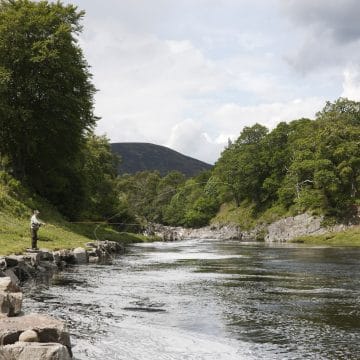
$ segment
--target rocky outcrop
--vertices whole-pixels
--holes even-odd
[[[329,231],[321,225],[323,218],[321,217],[315,217],[308,214],[302,214],[292,217],[288,217],[275,222],[271,224],[267,228],[267,234],[265,237],[265,241],[270,242],[285,242],[293,239],[300,236],[309,235],[315,235],[322,234]]]
[[[330,232],[340,232],[350,227],[351,225],[340,224],[329,227],[323,226],[323,217],[315,216],[305,213],[300,215],[285,218],[274,222],[270,224],[260,224],[250,230],[242,230],[238,225],[232,224],[215,224],[206,227],[195,229],[188,229],[180,227],[175,227],[165,226],[158,224],[151,224],[146,231],[146,235],[155,235],[159,237],[164,241],[172,241],[186,239],[219,239],[224,240],[237,239],[243,241],[287,242],[296,239],[297,237],[311,235],[318,235]],[[360,219],[357,218],[353,225],[358,223]]]
[[[22,300],[22,293],[17,283],[14,283],[13,279],[9,277],[0,277],[0,307],[1,311],[0,318],[0,360],[17,360],[21,359],[48,360],[52,359],[63,360],[67,360],[72,357],[70,337],[65,324],[61,321],[50,317],[38,314],[25,315],[21,312]]]

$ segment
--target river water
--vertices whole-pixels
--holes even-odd
[[[117,257],[111,266],[90,265],[73,267],[56,276],[51,285],[33,284],[26,289],[24,311],[44,313],[63,319],[69,324],[75,359],[108,360],[196,360],[275,359],[360,359],[360,248],[330,248],[259,244],[203,239],[177,242],[142,244],[130,247],[127,255]]]

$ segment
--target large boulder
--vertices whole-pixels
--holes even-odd
[[[18,341],[21,334],[25,331],[30,329],[34,330],[38,334],[39,342],[44,343],[53,342],[61,344],[65,346],[71,355],[71,346],[69,333],[64,322],[44,315],[36,314],[29,314],[16,317],[7,317],[1,318],[0,325],[0,344],[1,346],[13,344]],[[27,359],[33,359],[31,356]]]
[[[70,360],[71,357],[66,347],[60,344],[56,343],[49,343],[27,342],[18,342],[11,345],[4,346],[0,346],[0,360],[66,360]]]

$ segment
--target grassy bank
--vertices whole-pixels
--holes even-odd
[[[309,236],[304,236],[296,238],[293,242],[306,244],[311,245],[316,245],[339,246],[360,246],[360,226],[359,226],[340,232],[329,233],[321,235]]]
[[[30,193],[25,189],[16,181],[10,178],[0,180],[0,255],[5,255],[13,253],[21,253],[31,246],[31,242],[29,226],[30,218],[33,209],[39,209],[41,213],[40,217],[47,225],[39,229],[39,234],[38,247],[50,249],[64,249],[69,248],[84,247],[87,242],[99,239],[102,240],[110,240],[125,243],[143,242],[154,240],[153,238],[149,238],[142,235],[122,232],[118,232],[109,226],[101,224],[98,228],[95,235],[94,231],[98,224],[76,224],[68,222],[46,201]]]
[[[217,215],[213,218],[212,223],[234,224],[239,226],[242,229],[247,231],[252,229],[258,225],[263,224],[269,224],[282,218],[294,215],[289,211],[285,210],[282,206],[275,206],[271,208],[264,211],[257,211],[252,203],[244,202],[238,207],[233,203],[225,203],[221,206],[219,211]]]
[[[263,212],[256,212],[252,205],[245,202],[238,207],[233,203],[222,204],[219,212],[212,222],[215,224],[233,224],[237,225],[242,229],[246,231],[252,229],[261,224],[269,224],[282,218],[295,215],[296,214],[286,210],[284,208],[275,206]],[[321,235],[302,236],[295,239],[291,242],[313,245],[340,246],[360,246],[360,227],[354,227],[354,228],[339,232],[328,233]]]

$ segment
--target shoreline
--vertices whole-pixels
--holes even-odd
[[[193,239],[198,238],[213,238],[223,240],[256,241],[268,243],[301,243],[306,245],[351,246],[360,247],[360,227],[358,218],[354,223],[349,225],[341,224],[337,224],[330,226],[326,226],[322,223],[325,218],[304,213],[296,216],[284,218],[269,224],[259,224],[250,230],[242,229],[238,224],[232,223],[223,224],[217,223],[201,228],[188,228],[167,226],[159,224],[151,224],[146,232],[161,237],[163,241],[174,241],[189,238]]]
[[[21,359],[68,360],[72,358],[70,335],[65,322],[48,316],[37,314],[23,314],[22,309],[23,294],[20,285],[32,279],[50,280],[55,274],[68,266],[88,264],[111,264],[112,257],[117,254],[122,254],[126,251],[124,246],[116,242],[104,240],[106,241],[90,242],[86,244],[87,248],[76,248],[72,250],[67,249],[55,251],[50,251],[46,249],[30,250],[21,255],[11,255],[0,257],[0,353],[7,359],[12,360]]]

